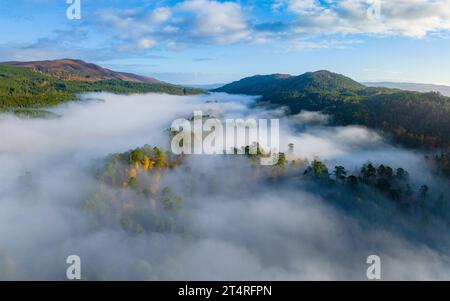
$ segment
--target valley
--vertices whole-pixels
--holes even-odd
[[[0,242],[6,247],[0,260],[5,279],[60,279],[57,258],[68,252],[79,254],[88,269],[83,271],[85,279],[136,279],[140,280],[223,279],[230,276],[236,279],[311,279],[304,269],[316,269],[325,261],[330,265],[326,272],[313,278],[322,280],[335,273],[351,279],[363,279],[366,274],[354,268],[359,257],[364,258],[375,247],[379,256],[388,257],[392,269],[387,268],[384,275],[388,279],[399,279],[404,267],[419,267],[433,257],[440,261],[439,267],[430,266],[412,279],[445,273],[448,262],[443,254],[450,243],[436,234],[449,230],[448,183],[427,164],[423,154],[393,145],[379,134],[364,127],[333,125],[326,116],[302,113],[303,118],[256,106],[259,98],[218,93],[192,95],[87,93],[77,101],[57,107],[58,119],[24,119],[5,114],[0,119],[0,134],[5,138],[0,145],[0,162],[4,169],[0,176],[1,202],[9,229],[16,229],[17,233],[32,233],[34,238],[27,242],[28,248],[42,254],[42,241],[50,240],[56,246],[31,267],[47,267],[45,275],[33,273],[21,246],[6,238]],[[280,154],[276,166],[260,165],[260,152],[219,156],[175,155],[170,152],[170,133],[166,130],[174,119],[188,118],[198,109],[222,120],[232,117],[280,117]],[[41,216],[46,216],[47,229],[39,227]],[[273,243],[277,243],[278,256],[271,255]],[[7,135],[12,127],[15,136]]]
[[[444,255],[450,241],[437,235],[450,227],[448,164],[448,98],[435,93],[421,93],[382,88],[369,88],[343,76],[326,71],[313,72],[297,77],[287,75],[259,76],[239,81],[210,92],[185,88],[156,81],[150,83],[103,77],[115,75],[97,68],[97,75],[82,79],[78,70],[62,71],[47,61],[46,67],[26,64],[0,65],[3,112],[0,116],[0,164],[4,167],[0,176],[1,204],[10,227],[35,236],[27,242],[28,248],[41,253],[41,240],[52,240],[57,247],[32,267],[47,266],[45,275],[34,273],[20,247],[6,237],[0,242],[5,251],[0,252],[0,277],[7,279],[59,279],[58,266],[53,259],[69,251],[80,255],[90,268],[83,273],[86,279],[190,280],[215,279],[311,279],[306,270],[317,270],[323,261],[328,263],[328,270],[312,278],[321,280],[332,278],[364,279],[365,274],[354,268],[354,258],[363,258],[374,249],[391,263],[385,272],[386,279],[399,279],[411,262],[418,268],[433,257],[439,261],[439,267],[430,266],[414,279],[446,273],[450,260]],[[223,155],[175,154],[169,149],[175,132],[168,131],[172,122],[180,118],[193,122],[192,114],[199,111],[205,112],[202,122],[214,117],[222,120],[255,118],[278,119],[280,124],[280,148],[275,165],[260,165],[266,151],[258,145],[256,152],[250,152],[250,144]],[[42,229],[38,218],[46,215],[48,228]],[[280,257],[272,255],[272,243],[277,243]]]

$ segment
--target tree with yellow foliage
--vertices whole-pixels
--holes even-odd
[[[154,166],[155,162],[151,160],[149,156],[146,155],[144,158],[143,163],[144,170],[149,171],[147,170],[152,170]]]
[[[132,168],[130,172],[130,177],[133,178],[137,178],[137,168]]]

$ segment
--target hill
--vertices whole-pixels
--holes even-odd
[[[292,76],[288,75],[280,74],[273,74],[271,75],[259,75],[248,77],[213,90],[213,91],[218,92],[224,92],[232,94],[264,95],[270,91],[270,87],[268,85],[273,87],[280,88],[281,81]]]
[[[369,82],[364,84],[370,87],[383,87],[397,89],[412,91],[421,92],[425,93],[428,92],[438,92],[446,96],[450,96],[450,86],[440,85],[429,84],[413,83],[408,83],[386,82]]]
[[[214,90],[220,92],[225,92],[235,94],[240,93],[252,95],[261,95],[265,97],[275,96],[281,94],[286,95],[291,94],[296,95],[300,91],[323,91],[324,89],[329,90],[356,90],[364,88],[364,86],[349,78],[342,75],[323,70],[322,71],[312,72],[297,76],[293,76],[286,74],[258,75],[242,79]]]
[[[67,80],[88,81],[110,80],[113,79],[139,83],[147,83],[151,84],[158,83],[163,83],[160,81],[150,77],[141,76],[130,73],[112,71],[92,63],[88,63],[82,60],[68,59],[63,59],[59,60],[36,61],[26,62],[5,62],[1,64],[32,69],[34,71],[45,75]]]
[[[450,98],[434,92],[424,93],[385,88],[367,87],[345,76],[327,71],[318,71],[297,76],[281,75],[253,76],[227,85],[214,91],[238,94],[261,95],[260,103],[273,107],[287,107],[291,114],[296,114],[303,110],[322,111],[334,116],[336,123],[345,125],[354,124],[364,125],[384,132],[392,136],[397,141],[410,147],[439,148],[450,148]]]
[[[150,78],[124,73],[119,73],[102,68],[96,65],[73,60],[67,60],[67,66],[60,61],[49,61],[45,63],[45,68],[35,62],[29,63],[14,63],[0,64],[0,111],[12,111],[25,108],[39,108],[56,105],[66,101],[77,100],[77,93],[92,92],[106,92],[126,94],[133,93],[147,93],[152,92],[179,95],[204,93],[202,90],[182,87],[158,81]]]

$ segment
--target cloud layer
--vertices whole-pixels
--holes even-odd
[[[158,7],[151,11],[143,9],[124,11],[107,11],[97,14],[101,24],[115,29],[117,36],[125,42],[121,46],[121,50],[128,50],[132,48],[149,49],[159,45],[169,48],[183,47],[188,44],[203,43],[224,45],[244,41],[250,39],[250,28],[240,4],[232,2],[224,2],[205,0],[187,0],[170,7],[166,6]]]
[[[446,0],[441,1],[425,0],[413,0],[387,1],[375,0],[371,1],[349,0],[338,1],[298,0],[282,0],[289,10],[296,14],[299,18],[294,24],[294,30],[298,32],[317,34],[368,34],[391,35],[401,35],[420,38],[432,33],[450,29],[450,2]]]
[[[184,0],[180,1],[137,2],[141,5],[131,5],[129,9],[117,8],[114,4],[106,6],[91,6],[83,10],[83,19],[62,30],[56,30],[52,35],[41,37],[31,43],[27,41],[0,44],[0,56],[9,60],[28,60],[51,59],[66,57],[77,57],[95,61],[136,57],[140,58],[158,51],[195,49],[207,46],[226,46],[238,44],[253,45],[263,45],[269,49],[287,51],[302,49],[333,48],[347,48],[362,42],[369,37],[406,37],[417,39],[433,36],[446,36],[450,29],[450,0],[406,0],[394,1],[372,0],[344,0],[340,1],[326,0],[277,0],[261,2],[249,1]]]
[[[381,225],[337,209],[332,196],[324,198],[310,190],[297,177],[281,185],[257,181],[254,169],[244,157],[202,156],[187,158],[186,164],[194,171],[187,177],[184,169],[169,174],[162,182],[177,189],[185,198],[183,213],[176,220],[186,226],[187,233],[150,232],[135,236],[114,227],[93,227],[91,216],[84,208],[84,202],[98,184],[93,174],[93,166],[107,154],[121,152],[145,144],[164,145],[167,139],[164,132],[175,118],[190,116],[195,109],[229,118],[268,116],[280,113],[262,110],[248,110],[255,98],[222,94],[199,96],[171,96],[155,94],[123,96],[107,94],[86,94],[83,101],[62,106],[55,110],[62,118],[50,120],[26,120],[2,115],[0,119],[0,167],[0,279],[40,280],[45,279],[65,280],[66,256],[76,254],[82,258],[82,276],[88,280],[290,280],[366,279],[367,255],[379,254],[383,261],[383,279],[449,279],[448,237],[442,235],[431,243],[423,238],[423,233],[409,237],[401,231],[390,231],[404,228],[398,223],[399,215]],[[421,175],[427,171],[421,155],[390,146],[375,133],[364,128],[348,127],[327,128],[320,125],[329,119],[322,115],[305,112],[291,119],[282,119],[282,144],[295,143],[297,155],[311,160],[320,155],[328,164],[345,164],[349,169],[371,158],[394,166],[407,164],[412,177],[427,178]],[[374,207],[369,216],[389,215],[392,209],[387,202],[385,208]],[[414,219],[412,224],[406,224],[404,229],[417,234],[418,224]],[[24,186],[23,176],[28,172],[32,175],[28,191]],[[439,228],[432,233],[447,233]]]
[[[122,39],[121,49],[150,49],[156,47],[177,48],[202,44],[211,44],[224,45],[238,43],[287,43],[299,48],[339,47],[338,39],[330,41],[326,39],[336,35],[393,35],[421,38],[431,34],[450,30],[450,4],[449,0],[437,1],[430,0],[396,1],[374,1],[348,0],[339,1],[297,0],[277,0],[272,3],[273,15],[285,14],[284,20],[277,20],[253,15],[254,8],[251,3],[226,1],[222,2],[211,0],[185,0],[171,6],[161,6],[153,10],[107,11],[99,13],[99,20],[101,24],[115,29],[118,37]],[[311,40],[318,37],[325,39],[320,42]]]

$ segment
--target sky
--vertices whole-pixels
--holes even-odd
[[[416,82],[450,85],[450,0],[256,0],[227,1],[203,0],[0,0],[0,61],[23,61],[64,58],[84,59],[114,70],[132,72],[179,84],[206,84],[225,83],[256,74],[287,73],[297,75],[305,72],[325,69],[346,75],[361,82],[376,81]],[[80,1],[80,19],[72,18],[79,11],[70,9]]]

